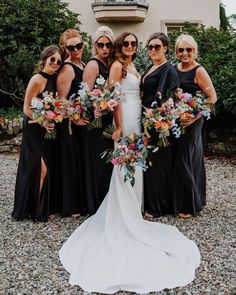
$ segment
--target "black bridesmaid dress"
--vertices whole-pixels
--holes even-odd
[[[64,119],[62,123],[57,125],[57,135],[56,144],[55,161],[56,171],[54,187],[58,201],[56,211],[61,213],[62,216],[69,216],[76,214],[86,215],[83,196],[84,198],[84,172],[82,166],[82,131],[84,126],[77,126],[72,121],[72,134],[69,134],[68,123],[68,119]],[[72,82],[67,98],[70,99],[73,95],[78,93],[82,80],[83,70],[74,64],[69,62],[65,62],[62,67],[67,64],[73,68],[75,75],[75,77]]]
[[[112,124],[113,117],[111,113],[102,116],[102,128],[97,128],[90,130],[83,129],[83,162],[85,181],[85,187],[86,205],[87,211],[89,215],[93,215],[97,210],[102,202],[108,191],[113,167],[112,163],[106,163],[105,159],[101,159],[101,154],[105,149],[114,149],[114,143],[112,139],[103,138],[102,134],[104,130],[108,125]],[[94,60],[97,62],[99,69],[99,74],[106,80],[108,79],[109,73],[108,69],[105,64],[95,57],[90,60]]]
[[[41,127],[39,124],[29,124],[28,121],[31,120],[28,116],[24,115],[23,124],[23,130],[22,143],[16,181],[14,208],[11,216],[16,220],[21,220],[25,218],[31,218],[35,221],[47,221],[50,214],[52,213],[53,209],[52,209],[54,202],[50,193],[51,187],[51,162],[54,144],[54,140],[46,139],[45,138],[46,129]],[[42,99],[42,93],[46,91],[51,92],[55,94],[56,90],[56,75],[50,75],[44,72],[39,72],[47,81],[45,88],[37,97]],[[41,160],[42,158],[47,168],[47,173],[41,193],[39,194],[41,169]]]
[[[194,215],[202,209],[206,204],[206,176],[204,160],[203,148],[201,132],[203,124],[203,119],[199,118],[196,122],[185,128],[185,133],[178,139],[174,139],[174,151],[173,180],[173,186],[174,208],[175,214],[178,215],[179,213],[190,214]],[[197,68],[201,66],[199,65],[189,71],[185,72],[178,70],[177,65],[175,68],[180,81],[180,87],[185,92],[191,93],[194,96],[198,90],[201,90],[199,86],[194,82]]]
[[[156,217],[167,214],[173,214],[172,187],[172,145],[165,147],[160,147],[158,151],[150,154],[151,165],[144,174],[144,211]],[[155,102],[155,94],[159,91],[162,96],[162,102],[167,99],[168,92],[176,89],[179,85],[178,77],[172,65],[167,62],[156,69],[151,73],[146,76],[147,73],[152,66],[149,67],[142,77],[141,84],[141,89],[143,93],[142,103],[144,107],[153,108],[153,102]],[[158,136],[155,130],[150,131],[151,138],[150,143],[155,146],[158,140]],[[158,106],[161,106],[161,102],[157,97],[157,102]],[[170,142],[173,139],[169,139]]]

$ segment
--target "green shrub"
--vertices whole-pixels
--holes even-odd
[[[35,63],[39,60],[40,53],[43,48],[49,45],[59,43],[59,37],[63,31],[69,28],[78,28],[79,23],[78,18],[78,14],[73,12],[68,9],[68,4],[60,0],[1,0],[0,5],[0,69],[0,107],[6,107],[15,104],[22,104],[25,89],[29,79],[33,72]],[[85,59],[89,59],[89,50],[85,47]],[[86,34],[83,34],[86,44],[89,44],[89,39]]]

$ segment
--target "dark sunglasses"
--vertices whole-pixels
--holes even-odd
[[[123,41],[123,47],[127,47],[126,48],[130,46],[133,47],[131,48],[137,47],[137,42],[135,41],[130,41],[132,42],[127,41]]]
[[[152,44],[148,45],[147,44],[147,48],[150,52],[151,51],[154,49],[156,51],[158,51],[161,47],[161,45],[159,44],[150,45]]]
[[[191,53],[193,50],[193,48],[179,48],[177,49],[178,53],[183,53],[185,50],[187,53]]]
[[[51,57],[50,60],[50,62],[55,63],[59,66],[62,64],[62,61],[58,59],[54,58],[56,57]]]
[[[106,43],[98,42],[97,43],[98,48],[103,49],[104,47],[108,48],[108,49],[113,47],[112,43],[110,42]]]
[[[82,42],[80,43],[79,43],[75,45],[69,45],[65,47],[71,52],[76,50],[75,49],[79,50],[82,49],[83,45],[83,42]]]

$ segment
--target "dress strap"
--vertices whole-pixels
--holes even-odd
[[[45,78],[45,79],[49,79],[53,77],[53,74],[51,75],[45,72],[41,71],[37,74],[39,74]]]

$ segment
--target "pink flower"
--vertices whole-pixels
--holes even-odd
[[[95,96],[100,96],[102,92],[101,91],[100,89],[95,88],[94,90],[93,88],[92,94]]]
[[[112,99],[111,99],[107,101],[107,104],[110,110],[113,111],[114,109],[114,107],[116,107],[118,103],[116,100]]]
[[[120,163],[119,159],[115,158],[112,158],[111,163],[114,165],[119,165]]]
[[[45,115],[45,118],[49,120],[53,120],[56,116],[56,114],[55,113],[51,111],[47,111]]]
[[[149,115],[153,115],[153,110],[151,109],[146,109],[146,113]]]

